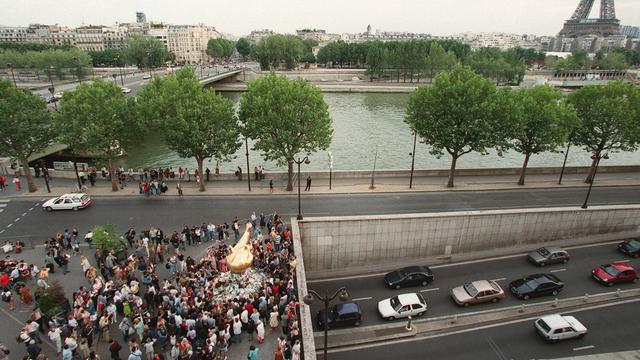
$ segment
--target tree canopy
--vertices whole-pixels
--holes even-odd
[[[87,53],[76,48],[72,48],[67,50],[57,49],[49,49],[41,51],[33,51],[29,50],[25,51],[12,50],[0,50],[0,66],[4,67],[10,64],[15,68],[33,69],[37,72],[43,71],[51,81],[55,77],[63,80],[66,74],[70,74],[81,79],[87,74],[91,63],[91,59]]]
[[[141,108],[141,113],[153,121],[162,134],[169,148],[175,151],[182,157],[196,159],[201,180],[203,172],[203,161],[208,158],[227,160],[237,151],[241,144],[239,140],[239,127],[232,102],[220,95],[216,95],[213,91],[204,88],[198,81],[192,69],[188,67],[178,71],[174,75],[163,78],[156,78],[146,87],[141,91],[138,97],[138,104]],[[200,191],[205,191],[205,181],[199,181]]]
[[[588,85],[569,95],[569,102],[575,107],[580,123],[572,138],[574,143],[580,146],[593,155],[592,170],[587,178],[588,183],[590,181],[597,161],[605,155],[623,151],[632,151],[636,150],[640,141],[640,90],[632,84],[620,82],[612,82],[604,86]]]
[[[139,68],[161,67],[172,58],[171,54],[166,50],[162,41],[150,36],[136,35],[128,38],[123,53],[124,59],[126,63],[135,65]]]
[[[505,124],[511,123],[512,101],[509,89],[496,90],[495,84],[475,73],[468,67],[458,65],[451,71],[442,73],[436,77],[433,86],[420,87],[411,94],[407,107],[405,120],[423,141],[431,147],[431,154],[440,157],[446,151],[452,158],[448,187],[454,187],[456,161],[460,156],[472,152],[486,153],[487,150],[504,144],[506,136]]]
[[[276,69],[282,66],[288,70],[294,69],[304,54],[305,45],[300,38],[294,35],[285,35],[277,34],[261,39],[259,43],[255,45],[251,48],[251,57],[260,63],[261,69],[265,70],[272,69]]]
[[[135,99],[131,97],[126,98],[119,87],[115,83],[96,78],[90,83],[80,84],[73,92],[65,92],[59,106],[59,111],[54,117],[56,130],[59,135],[61,142],[70,146],[73,151],[87,153],[100,157],[108,161],[110,170],[110,174],[114,174],[112,161],[124,153],[132,143],[140,139],[145,128],[142,123],[142,117],[136,115]],[[118,190],[115,176],[111,176],[113,192]]]
[[[293,165],[293,160],[299,156],[321,150],[326,150],[330,145],[333,131],[331,118],[327,106],[319,89],[303,80],[290,80],[283,76],[278,76],[272,73],[248,83],[248,88],[241,98],[239,117],[244,130],[244,134],[255,141],[253,149],[260,151],[266,160],[273,160],[281,165],[288,164],[288,181],[287,190],[292,191]]]
[[[29,168],[28,159],[31,155],[44,149],[50,143],[53,133],[50,122],[51,118],[44,100],[30,91],[16,88],[6,79],[0,79],[0,153],[6,155],[17,158],[22,166],[27,177],[29,192],[35,192],[37,188],[34,183]]]
[[[250,55],[251,49],[251,44],[245,37],[239,39],[236,43],[236,49],[241,56],[245,59]]]
[[[227,61],[233,54],[235,50],[235,44],[233,41],[221,38],[217,38],[208,40],[206,52],[215,62],[221,60]]]
[[[560,146],[568,141],[568,136],[576,125],[577,120],[575,110],[564,101],[560,91],[548,85],[540,85],[532,88],[521,89],[513,93],[515,102],[513,117],[514,122],[509,134],[510,142],[508,146],[521,153],[525,156],[518,184],[524,185],[527,166],[531,155],[538,154],[543,152],[554,151]]]

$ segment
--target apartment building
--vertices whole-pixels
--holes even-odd
[[[82,50],[89,51],[103,51],[105,48],[103,33],[103,26],[97,25],[91,25],[89,26],[82,26],[75,29],[76,37],[75,36],[76,47]]]
[[[206,53],[207,44],[209,39],[220,38],[221,34],[212,26],[200,25],[170,25],[167,29],[167,49],[175,54],[177,62],[194,64],[204,62],[211,61]]]
[[[14,27],[0,26],[0,42],[22,43],[27,42],[27,32],[28,28],[24,27]]]

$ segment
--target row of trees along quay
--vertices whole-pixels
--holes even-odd
[[[327,105],[318,88],[303,80],[292,80],[270,73],[249,83],[236,112],[229,100],[200,85],[192,68],[185,68],[163,78],[156,77],[134,97],[125,97],[116,84],[99,79],[81,84],[73,91],[64,93],[57,112],[49,112],[43,99],[27,90],[17,89],[8,80],[0,79],[0,153],[17,158],[24,168],[28,167],[27,158],[55,140],[67,144],[75,151],[92,154],[103,161],[113,174],[114,161],[148,132],[161,134],[168,147],[182,156],[197,159],[199,174],[203,173],[203,160],[210,158],[229,160],[247,137],[254,141],[253,150],[260,151],[263,157],[288,168],[287,190],[292,191],[293,165],[299,157],[329,148],[333,131]],[[565,97],[557,90],[546,85],[520,90],[496,87],[495,82],[476,73],[467,66],[457,65],[450,71],[439,73],[432,86],[420,87],[411,94],[407,105],[405,121],[435,156],[451,155],[451,165],[448,186],[453,187],[456,161],[469,152],[485,153],[492,148],[501,153],[512,150],[522,153],[524,157],[519,184],[524,184],[529,157],[545,151],[557,151],[568,144],[576,145],[592,154],[593,164],[586,181],[590,182],[598,160],[620,151],[635,151],[640,141],[640,90],[630,84],[615,81],[605,86],[586,86]],[[36,191],[31,174],[26,171],[29,191]],[[117,192],[116,178],[112,177],[112,189]],[[199,181],[200,190],[205,191],[205,182]]]

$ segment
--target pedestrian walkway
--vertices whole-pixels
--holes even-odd
[[[433,192],[444,191],[471,191],[546,188],[589,187],[584,181],[585,174],[568,174],[564,176],[562,186],[558,184],[558,174],[534,174],[527,176],[526,184],[522,186],[517,185],[518,175],[468,176],[456,176],[455,188],[446,188],[447,178],[439,176],[414,177],[413,186],[409,190],[409,179],[404,177],[376,178],[372,190],[370,178],[347,178],[333,179],[329,190],[329,179],[313,179],[310,191],[304,191],[306,175],[302,174],[301,193],[306,194],[336,194],[429,191]],[[285,188],[286,181],[274,181],[274,193],[270,192],[269,184],[270,178],[268,177],[261,181],[251,180],[251,192],[245,177],[243,181],[216,179],[206,183],[206,192],[200,192],[196,181],[181,181],[184,196],[205,195],[279,195],[284,194],[297,195],[297,182],[292,192],[287,192]],[[34,178],[39,191],[29,194],[25,185],[20,192],[10,186],[0,197],[25,196],[56,196],[74,191],[77,187],[76,179],[60,179],[54,178],[50,180],[51,193],[47,193],[43,178]],[[625,172],[623,173],[599,173],[594,186],[640,186],[640,172]],[[110,182],[100,178],[92,188],[87,181],[87,194],[104,196],[121,196],[140,195],[137,183],[129,182],[127,187],[116,192],[112,191]],[[167,181],[168,191],[160,196],[178,196],[175,179]]]

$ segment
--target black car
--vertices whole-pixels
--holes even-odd
[[[362,315],[358,304],[351,302],[346,302],[337,304],[329,308],[329,312],[328,317],[324,310],[318,311],[317,318],[318,326],[323,330],[326,323],[328,328],[333,328],[349,326],[359,326],[362,321]]]
[[[564,283],[559,278],[552,274],[535,274],[524,277],[524,278],[515,280],[510,283],[509,288],[514,295],[524,300],[527,300],[532,297],[548,295],[557,295],[562,290]]]
[[[391,288],[398,289],[409,286],[425,286],[433,282],[434,278],[433,272],[428,267],[418,266],[412,266],[391,272],[385,275],[384,280],[386,286]]]
[[[640,256],[640,240],[634,239],[630,239],[618,244],[618,250],[627,255],[634,257],[636,257]]]

